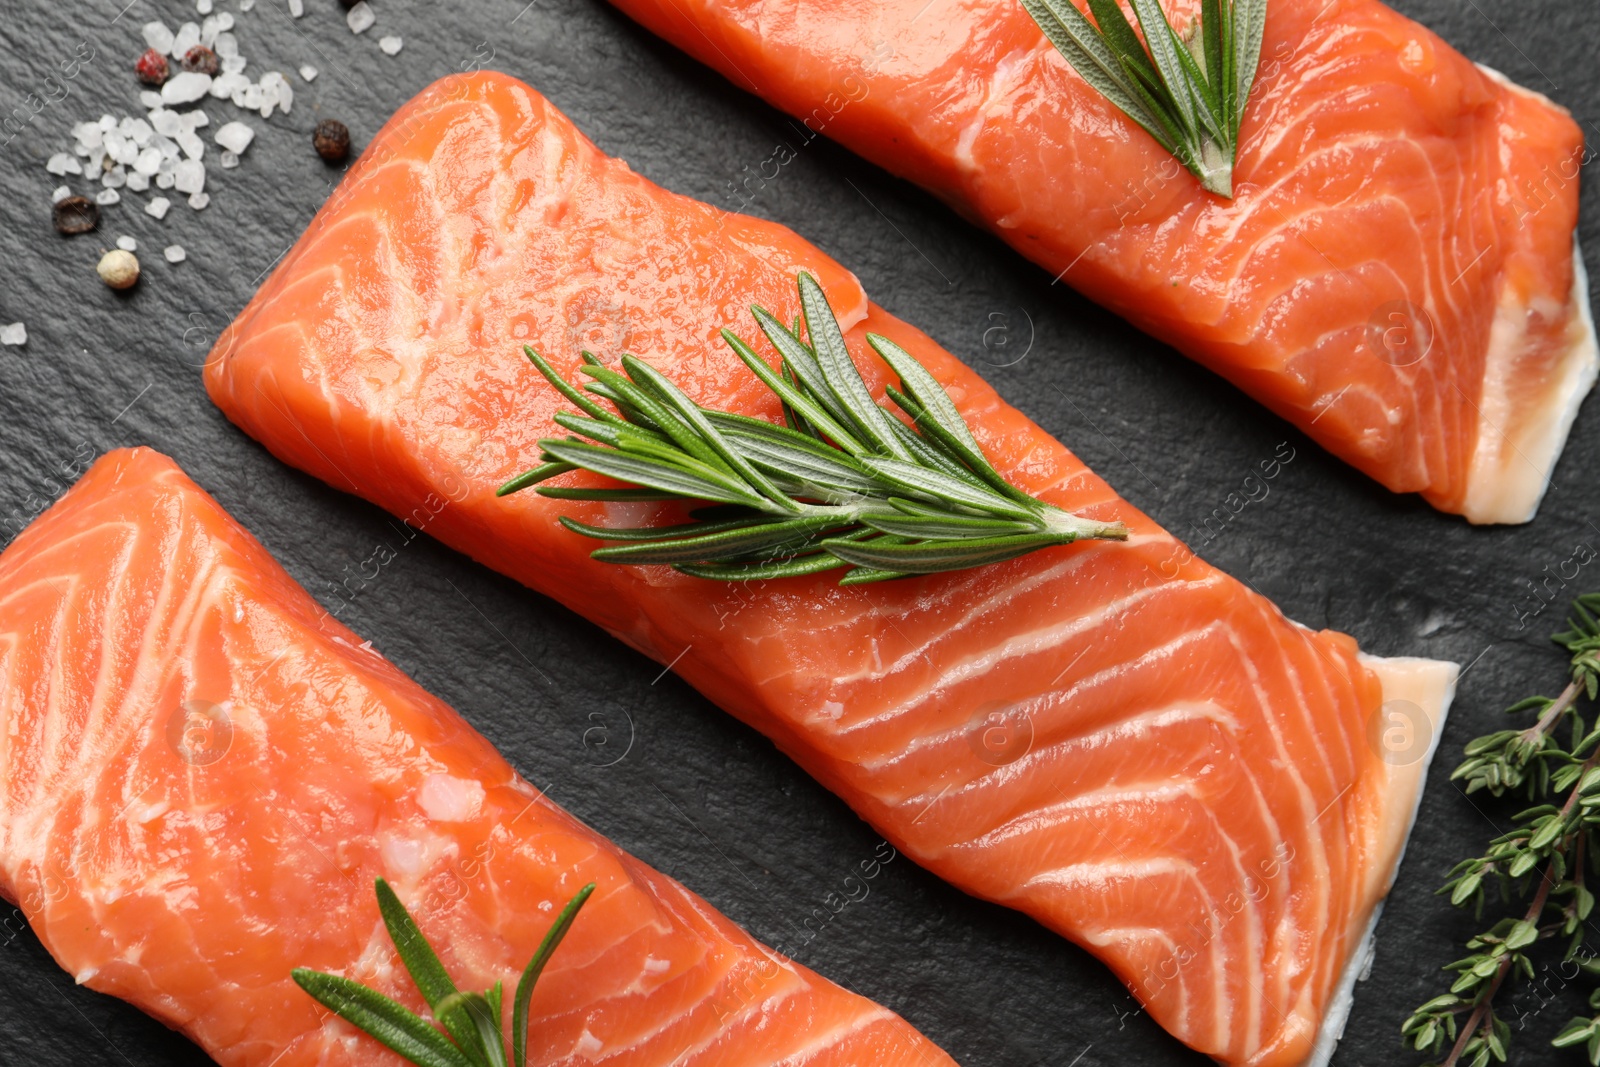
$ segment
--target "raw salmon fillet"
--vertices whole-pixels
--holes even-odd
[[[1533,515],[1598,364],[1582,260],[1574,255],[1583,138],[1567,111],[1474,65],[1425,28],[1372,0],[1271,0],[1254,98],[1245,113],[1232,202],[1212,196],[1148,135],[1078,77],[1016,0],[612,0],[641,23],[805,123],[786,144],[792,153],[822,133],[953,204],[1061,280],[1235,383],[1331,451],[1394,491],[1420,493],[1435,506],[1477,522],[1522,522]],[[765,176],[747,167],[728,183],[731,200],[758,195]],[[1165,0],[1180,30],[1189,24],[1199,0]]]
[[[290,980],[300,965],[354,977],[422,1013],[425,1008],[392,949],[372,891],[380,874],[399,892],[462,989],[514,983],[561,906],[587,882],[599,887],[545,973],[532,999],[529,1062],[542,1065],[602,1062],[632,1065],[879,1064],[932,1067],[954,1063],[896,1015],[770,952],[684,887],[630,857],[554,805],[515,773],[487,741],[320,608],[245,530],[162,454],[143,448],[109,453],[0,556],[0,894],[20,905],[45,947],[81,984],[125,999],[192,1038],[224,1067],[396,1067],[404,1061],[324,1010]]]
[[[1421,766],[1455,675],[1449,665],[1364,661],[1351,638],[1299,628],[1258,595],[1197,559],[929,338],[870,304],[854,276],[787,229],[669,194],[600,152],[533,89],[500,74],[445,79],[400,110],[212,352],[204,374],[211,395],[232,420],[286,461],[419,523],[447,543],[567,605],[679,673],[718,704],[764,732],[910,856],[968,892],[1019,908],[1106,959],[1174,1035],[1230,1064],[1291,1065],[1306,1060],[1394,871],[1421,785]],[[654,364],[704,405],[776,419],[776,401],[716,335],[727,324],[756,339],[748,308],[759,303],[785,322],[798,312],[797,271],[818,277],[877,396],[888,373],[862,340],[869,328],[903,345],[944,384],[1000,472],[1065,509],[1131,527],[1127,544],[1083,543],[980,569],[854,588],[837,587],[837,575],[734,585],[590,560],[593,543],[557,525],[561,513],[598,523],[649,524],[671,508],[494,496],[497,486],[534,464],[564,402],[519,353],[529,343],[572,376],[584,345],[614,361],[624,347]],[[1386,763],[1371,731],[1391,700],[1410,701],[1419,746],[1403,760]]]

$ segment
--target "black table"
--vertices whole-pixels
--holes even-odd
[[[310,129],[321,116],[343,119],[361,145],[400,104],[440,75],[491,65],[531,82],[607,151],[667,188],[731,208],[730,184],[765,161],[788,129],[781,117],[596,0],[494,0],[458,5],[377,0],[378,26],[352,37],[336,0],[307,0],[304,19],[290,19],[285,0],[260,0],[248,15],[226,0],[252,74],[278,67],[297,89],[292,114],[246,120],[260,132],[237,169],[221,171],[208,147],[210,208],[196,213],[179,199],[161,223],[128,201],[106,210],[98,233],[65,240],[51,230],[49,155],[71,149],[71,124],[103,113],[139,114],[132,70],[144,21],[196,19],[192,2],[6,0],[0,13],[0,112],[23,106],[28,93],[57,96],[0,150],[0,322],[26,321],[29,343],[0,350],[0,541],[62,489],[54,472],[82,450],[148,443],[173,456],[318,596],[401,532],[384,513],[278,463],[207,402],[198,373],[206,351],[341,177],[310,151]],[[1472,923],[1431,895],[1455,859],[1477,851],[1514,807],[1466,800],[1446,779],[1464,741],[1501,724],[1501,708],[1529,692],[1559,689],[1562,660],[1546,642],[1562,607],[1519,625],[1530,579],[1600,540],[1600,410],[1582,413],[1537,521],[1523,528],[1479,529],[1378,488],[1230,387],[1072,293],[917,190],[821,139],[802,149],[746,210],[787,223],[856,272],[874,298],[972,363],[1007,398],[1066,443],[1133,502],[1183,537],[1285,441],[1297,458],[1204,552],[1308,625],[1349,631],[1371,652],[1470,662],[1414,836],[1338,1058],[1342,1066],[1416,1062],[1398,1044],[1398,1026],[1412,1006],[1437,992]],[[588,623],[421,536],[404,546],[340,617],[484,732],[525,776],[599,831],[684,882],[767,942],[796,945],[795,928],[879,841],[871,830],[759,736]],[[1100,963],[1016,913],[968,899],[902,858],[795,955],[814,969],[901,1012],[967,1067],[1167,1065],[1203,1062],[1150,1022]],[[199,1050],[125,1004],[75,987],[13,915],[0,929],[0,1063],[53,1067],[208,1064]],[[1397,4],[1473,57],[1566,104],[1600,139],[1600,33],[1587,0],[1402,0]],[[1545,1006],[1527,996],[1517,1063],[1552,1062],[1546,1042],[1587,993],[1573,986]],[[129,296],[112,294],[93,273],[99,254],[123,233],[137,238],[146,277]],[[1600,267],[1600,216],[1592,167],[1586,171],[1584,231],[1591,273]],[[44,83],[83,42],[95,51],[73,79]],[[206,140],[236,109],[214,100]],[[186,248],[188,261],[170,267],[159,253],[170,242]],[[403,36],[400,55],[382,54],[379,37]],[[307,62],[322,72],[310,86],[292,72]],[[1600,587],[1599,569],[1571,589]]]

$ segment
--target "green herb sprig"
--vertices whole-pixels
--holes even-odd
[[[535,366],[582,414],[561,412],[555,421],[578,436],[540,440],[542,464],[502,486],[500,496],[538,485],[540,494],[557,499],[707,501],[688,523],[638,528],[597,527],[562,516],[562,525],[583,536],[622,543],[594,550],[592,558],[618,564],[665,564],[702,579],[749,580],[798,576],[847,567],[841,586],[976,567],[1087,538],[1127,539],[1123,524],[1082,518],[1039,500],[1010,483],[990,464],[946,391],[916,359],[890,339],[870,333],[866,340],[900,378],[886,395],[911,421],[911,427],[876,402],[849,354],[837,320],[816,280],[803,272],[797,280],[808,340],[758,306],[752,309],[760,328],[782,358],[777,373],[745,342],[725,328],[721,337],[782,403],[785,425],[702,407],[646,362],[623,354],[619,373],[586,352],[582,392],[530,347],[524,351]],[[630,488],[549,487],[540,483],[579,468],[633,484]],[[614,412],[584,395],[584,391],[611,402]]]
[[[375,882],[379,908],[392,941],[409,974],[443,1031],[394,1001],[351,979],[303,968],[292,971],[293,981],[327,1008],[419,1067],[508,1067],[502,1021],[503,983],[484,993],[459,991],[406,908],[384,879]],[[579,891],[559,914],[521,976],[513,1001],[512,1067],[526,1067],[529,1006],[537,979],[596,887],[591,883]]]
[[[1600,855],[1594,835],[1600,831],[1600,725],[1591,728],[1578,706],[1600,694],[1600,594],[1586,594],[1574,600],[1566,629],[1553,637],[1569,654],[1569,682],[1557,697],[1531,697],[1510,707],[1509,714],[1538,713],[1535,722],[1522,729],[1498,731],[1472,740],[1452,779],[1466,782],[1466,793],[1523,794],[1534,805],[1514,816],[1515,828],[1491,841],[1485,854],[1458,863],[1441,891],[1458,907],[1472,906],[1481,918],[1491,884],[1498,887],[1501,903],[1516,910],[1467,942],[1468,955],[1444,968],[1458,975],[1448,992],[1421,1005],[1404,1023],[1401,1034],[1416,1050],[1436,1057],[1450,1045],[1441,1067],[1478,1067],[1506,1060],[1512,1027],[1494,1008],[1508,981],[1536,976],[1533,948],[1546,939],[1564,938],[1562,962],[1592,979],[1600,979],[1600,963],[1585,943],[1595,899],[1587,878],[1600,872]],[[1591,994],[1592,1017],[1572,1019],[1554,1040],[1556,1047],[1584,1046],[1589,1064],[1600,1065],[1600,991]]]
[[[1115,0],[1089,0],[1093,23],[1068,0],[1021,0],[1025,8],[1052,43],[1087,82],[1142,127],[1198,178],[1205,189],[1224,197],[1233,197],[1233,173],[1242,118],[1256,74],[1265,26],[1266,0],[1203,0],[1199,19],[1186,40],[1176,33],[1157,0],[1130,0],[1143,34],[1143,43]]]

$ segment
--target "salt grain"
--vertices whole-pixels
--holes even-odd
[[[153,110],[162,107],[162,100],[159,92],[151,90],[142,90],[139,97],[141,104],[146,110]]]
[[[124,235],[119,237],[116,242],[116,245],[119,249],[130,252],[136,252],[138,247],[137,242],[133,237]]]
[[[318,75],[318,69],[309,65],[304,65],[299,68],[299,73],[301,77],[305,82],[310,83],[314,81]]]
[[[83,168],[76,158],[66,153],[57,153],[48,160],[46,166],[48,172],[57,176],[64,176],[70,174],[82,175]]]
[[[235,152],[224,150],[220,155],[220,166],[224,169],[231,169],[236,168],[239,164],[239,157]]]
[[[182,262],[186,259],[186,252],[180,245],[171,245],[164,248],[163,255],[167,262],[174,264]]]
[[[136,172],[127,175],[126,186],[131,192],[143,192],[149,189],[151,179],[149,176]]]
[[[364,32],[376,22],[376,16],[371,7],[365,0],[360,0],[347,12],[347,23],[352,33],[359,34]],[[298,0],[291,0],[292,4]]]
[[[56,188],[52,194],[52,203],[57,203],[73,194],[68,186],[63,185]]]
[[[165,109],[158,109],[150,113],[150,122],[156,133],[166,138],[176,137],[183,129],[183,120],[177,112]]]
[[[251,127],[241,122],[230,122],[218,129],[214,135],[214,140],[220,147],[237,156],[245,152],[252,142],[256,132]]]
[[[200,44],[208,48],[214,49],[217,36],[220,31],[216,18],[212,16],[205,19],[201,26],[200,37]]]
[[[175,34],[160,21],[151,21],[142,27],[143,38],[148,47],[163,55],[171,55]]]
[[[224,74],[238,75],[242,73],[247,67],[247,59],[240,55],[232,55],[220,57],[220,68]]]
[[[172,48],[172,55],[180,59],[187,55],[188,51],[200,43],[200,26],[193,22],[186,22],[180,27],[175,36]]]
[[[120,202],[121,197],[115,188],[106,188],[97,193],[94,198],[97,204],[104,206],[110,206]]]
[[[198,13],[202,15],[209,15],[213,9],[213,0],[197,0],[196,8]]]
[[[239,54],[237,38],[230,32],[221,32],[215,42],[214,50],[220,58]]]
[[[152,199],[145,207],[145,212],[157,219],[163,219],[166,215],[170,207],[170,201],[165,197],[158,197]]]
[[[233,29],[235,25],[235,18],[231,13],[223,12],[216,15],[218,29],[224,33]]]
[[[212,84],[212,76],[197,72],[183,71],[172,76],[163,86],[161,92],[162,99],[165,104],[178,104],[191,103],[200,99],[208,93]]]
[[[175,182],[174,189],[181,194],[191,194],[203,191],[206,177],[204,164],[195,159],[184,159],[177,164],[174,171]]]
[[[290,14],[296,18],[302,17],[304,13],[303,4],[302,0],[288,0],[288,6]]]
[[[159,171],[162,160],[161,150],[157,147],[149,147],[142,150],[133,165],[135,172],[146,177],[153,176]]]
[[[155,184],[160,189],[172,189],[175,183],[175,176],[169,171],[165,171],[157,175]]]
[[[392,56],[397,54],[402,50],[403,44],[403,39],[399,36],[386,36],[380,40],[379,45],[380,49],[386,54]]]
[[[194,110],[184,114],[183,118],[186,124],[191,128],[201,128],[209,126],[210,122],[209,115],[203,111],[199,110]]]
[[[0,344],[8,346],[20,346],[26,344],[27,336],[25,324],[21,321],[0,327]]]
[[[175,139],[189,161],[196,161],[203,158],[205,146],[200,137],[191,130],[185,130]]]
[[[253,9],[256,0],[239,0],[239,8],[241,12],[248,12]]]
[[[188,202],[192,209],[197,210],[202,210],[208,206],[210,202],[210,195],[202,192],[194,194],[189,197]]]
[[[103,186],[108,189],[116,189],[126,185],[127,177],[127,171],[123,166],[119,165],[104,173],[102,180]]]

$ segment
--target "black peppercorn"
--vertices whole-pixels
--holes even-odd
[[[99,207],[94,201],[82,196],[72,196],[61,199],[53,207],[53,222],[58,231],[66,235],[75,235],[92,231],[97,227],[100,216]]]
[[[323,160],[334,163],[342,162],[348,157],[350,143],[348,128],[341,122],[331,119],[324,119],[315,127],[313,143],[318,154]]]

